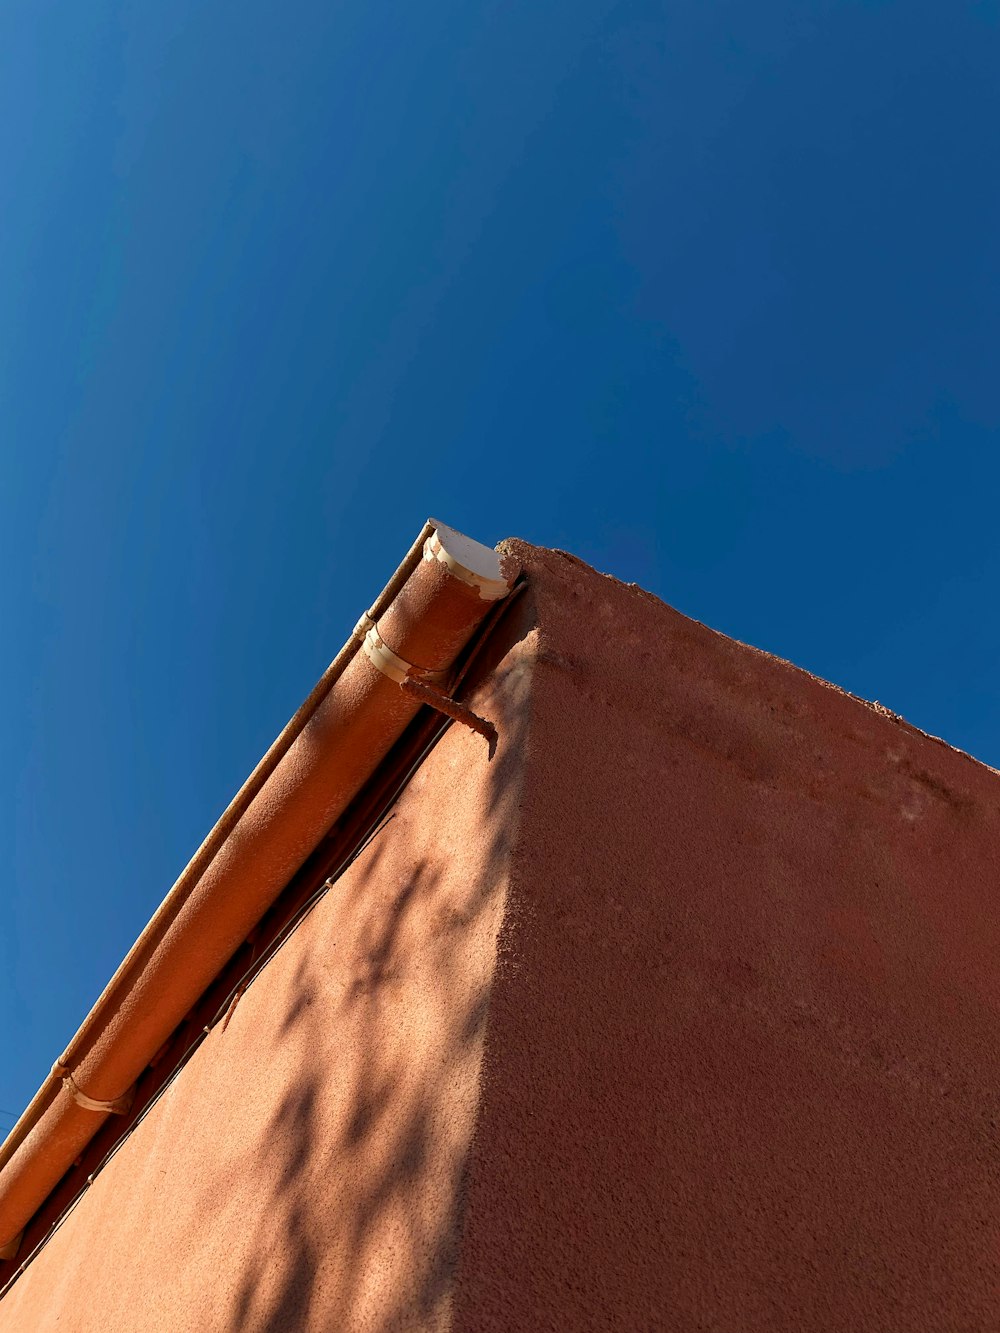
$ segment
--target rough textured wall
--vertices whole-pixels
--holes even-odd
[[[591,1330],[739,1333],[994,1330],[1000,1325],[1000,1172],[998,1168],[1000,1020],[1000,777],[961,754],[785,664],[712,633],[637,590],[600,577],[568,557],[517,547],[530,575],[541,627],[521,822],[502,946],[510,964],[493,986],[481,1115],[469,1175],[455,1333]]]
[[[892,718],[780,662],[724,638],[567,557],[516,545],[531,579],[508,654],[472,703],[501,724],[500,750],[488,765],[482,739],[454,726],[403,797],[394,819],[245,994],[226,1033],[216,1030],[0,1307],[0,1329],[263,1331],[674,1333],[971,1333],[1000,1325],[998,1128],[1000,776]]]
[[[474,1120],[487,1002],[504,899],[508,839],[516,824],[518,760],[527,675],[520,645],[502,663],[478,701],[502,724],[499,750],[489,763],[485,740],[461,727],[452,727],[407,788],[387,825],[243,995],[225,1032],[217,1027],[0,1304],[2,1333],[128,1331],[184,1333],[440,1330],[448,1327],[461,1177]]]

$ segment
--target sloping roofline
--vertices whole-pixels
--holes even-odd
[[[386,586],[305,701],[268,750],[167,895],[0,1148],[0,1259],[16,1258],[23,1228],[111,1115],[127,1113],[137,1079],[380,764],[418,712],[427,703],[482,730],[489,728],[448,696],[448,674],[495,604],[507,596],[517,571],[502,565],[496,552],[434,520],[429,520]]]

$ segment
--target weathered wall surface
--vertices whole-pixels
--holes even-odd
[[[1000,1324],[1000,1179],[997,1071],[1000,1066],[1000,776],[794,668],[730,641],[566,557],[521,548],[542,625],[519,837],[502,945],[510,964],[494,984],[481,1113],[469,1174],[455,1333],[525,1330],[710,1330],[721,1333],[995,1330]]]
[[[7,1333],[127,1331],[186,1333],[431,1330],[448,1328],[461,1176],[474,1121],[487,1002],[504,899],[508,840],[516,824],[518,760],[527,676],[525,645],[518,645],[502,663],[477,702],[501,722],[501,745],[490,763],[485,740],[461,727],[452,727],[405,791],[390,822],[291,937],[240,1001],[226,1030],[216,1027],[178,1078],[99,1176],[57,1233],[0,1303],[0,1329]]]
[[[996,1068],[1000,1067],[1000,777],[966,757],[787,665],[730,641],[564,556],[516,545],[531,578],[506,655],[473,704],[501,724],[500,750],[488,764],[482,739],[453,726],[404,795],[390,823],[245,994],[226,1033],[216,1030],[0,1306],[0,1330],[343,1331],[453,1333],[692,1333],[973,1333],[1000,1325],[1000,1175]]]

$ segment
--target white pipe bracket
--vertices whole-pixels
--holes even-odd
[[[134,1097],[134,1087],[118,1098],[108,1101],[91,1098],[78,1087],[73,1078],[72,1074],[67,1073],[62,1080],[63,1085],[69,1092],[76,1104],[87,1110],[98,1112],[125,1115],[131,1108]]]
[[[367,631],[362,642],[362,648],[371,663],[383,674],[399,685],[406,679],[415,679],[428,682],[440,682],[445,678],[447,673],[443,671],[431,671],[408,662],[392,651],[381,637],[376,627],[372,625]]]

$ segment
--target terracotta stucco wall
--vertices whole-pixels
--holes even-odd
[[[488,764],[482,739],[453,726],[405,794],[392,821],[245,994],[226,1033],[215,1031],[0,1306],[0,1329],[343,1330],[497,1333],[516,1330],[903,1333],[992,1330],[1000,1323],[1000,1174],[998,1158],[1000,777],[964,756],[794,668],[724,638],[566,556],[517,545],[530,587],[504,631],[511,646],[473,704],[501,725],[500,749]]]
[[[448,1328],[461,1178],[473,1125],[487,1004],[504,899],[508,841],[516,824],[518,742],[527,680],[520,647],[513,650],[481,697],[504,726],[504,739],[492,763],[483,738],[453,727],[423,765],[375,840],[294,933],[240,1001],[226,1030],[216,1028],[0,1304],[0,1330],[11,1333],[169,1330],[173,1333],[419,1329]]]
[[[991,1330],[1000,1325],[1000,1177],[997,1072],[1000,1067],[1000,776],[788,665],[732,642],[563,556],[522,550],[542,623],[520,829],[502,945],[514,963],[494,985],[481,1117],[469,1175],[455,1330],[666,1330],[735,1333]]]

